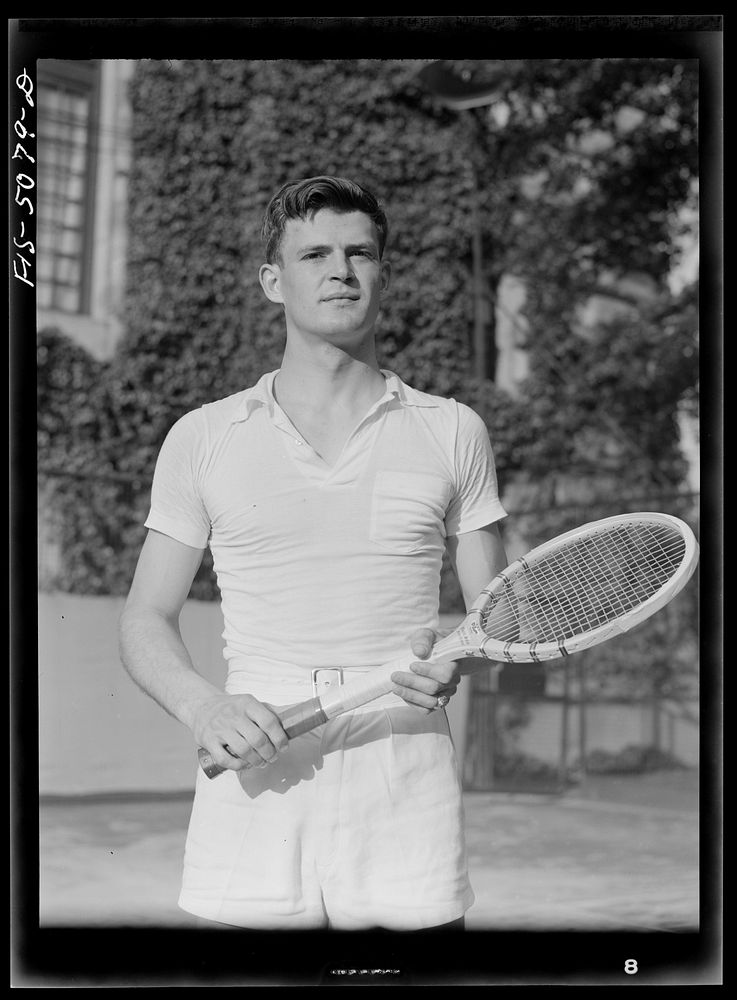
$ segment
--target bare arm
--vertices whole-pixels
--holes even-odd
[[[479,529],[448,538],[447,546],[452,565],[459,581],[466,608],[472,605],[482,590],[507,563],[504,547],[497,524],[491,524]],[[463,673],[471,672],[472,668],[465,663],[457,662],[431,664],[419,662],[412,665],[412,673],[400,672],[392,676],[395,683],[394,691],[410,703],[429,711],[435,707],[438,695],[444,694],[451,696],[455,691]],[[414,633],[411,640],[411,648],[420,661],[428,657],[436,637],[430,629],[421,629]],[[483,666],[485,661],[479,661],[479,666]]]
[[[179,627],[179,618],[195,574],[201,562],[203,551],[183,544],[153,530],[148,535],[142,548],[134,578],[121,618],[119,631],[121,659],[127,671],[140,687],[174,717],[191,729],[198,704],[219,692],[197,672],[182,639]]]
[[[119,633],[121,660],[133,680],[168,712],[191,730],[198,745],[204,746],[222,767],[235,768],[260,764],[274,757],[288,742],[276,715],[250,695],[228,696],[198,673],[181,637],[179,618],[204,551],[186,545],[158,532],[150,531],[143,546],[130,592],[121,617]]]
[[[471,532],[449,537],[447,546],[452,565],[458,578],[465,604],[467,609],[473,604],[483,589],[507,564],[507,558],[498,525],[494,523]]]
[[[508,561],[498,525],[494,523],[477,530],[449,538],[448,543],[448,552],[455,572],[458,578],[465,604],[467,609],[475,602],[481,592],[496,575],[507,566]],[[472,672],[474,666],[464,663],[462,673]],[[485,666],[484,661],[480,660],[478,664],[479,668]]]

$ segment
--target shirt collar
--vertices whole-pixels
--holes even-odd
[[[262,406],[273,410],[274,399],[273,390],[273,382],[279,370],[276,370],[263,375],[255,385],[241,393],[241,397],[237,406],[231,422],[238,422],[247,420],[255,410]]]
[[[402,404],[406,406],[435,407],[439,405],[436,397],[413,388],[405,383],[394,373],[388,370],[381,369],[386,381],[387,393],[392,395]]]
[[[273,384],[279,369],[262,376],[256,384],[243,392],[231,422],[238,422],[247,420],[255,410],[264,405],[273,413],[274,401]],[[389,370],[381,369],[386,382],[386,394],[380,402],[395,398],[402,406],[437,407],[439,402],[432,395],[416,390],[402,381],[397,375]]]

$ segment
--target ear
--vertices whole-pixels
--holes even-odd
[[[280,270],[278,265],[266,263],[262,265],[259,271],[259,281],[266,296],[272,302],[283,304],[283,299],[280,290]]]
[[[391,263],[387,260],[381,260],[381,268],[380,272],[381,276],[381,291],[385,293],[389,287],[391,275]]]

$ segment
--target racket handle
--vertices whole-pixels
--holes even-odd
[[[279,714],[280,720],[287,736],[290,740],[297,736],[307,732],[328,721],[328,717],[324,712],[319,698],[314,698],[296,705]],[[211,779],[223,773],[225,769],[216,764],[210,753],[203,748],[199,748],[198,753],[199,763],[206,776]]]
[[[309,700],[290,707],[278,714],[286,735],[290,739],[307,732],[328,721],[328,717],[325,712],[320,698],[316,697]]]
[[[225,769],[216,764],[210,753],[205,748],[198,748],[198,758],[200,767],[208,778],[212,779],[223,773]]]
[[[348,685],[334,688],[322,695],[292,706],[277,714],[289,739],[310,731],[349,709],[362,705],[391,690],[391,674],[398,670],[404,669],[417,658],[409,656],[374,669],[365,677]],[[213,778],[227,770],[217,765],[207,750],[200,748],[198,752],[200,766],[209,778]]]

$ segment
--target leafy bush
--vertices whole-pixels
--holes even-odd
[[[599,749],[590,751],[586,757],[585,768],[588,773],[595,774],[627,774],[679,768],[685,766],[669,753],[651,745],[639,745],[631,744],[616,752],[612,752]]]
[[[509,787],[520,789],[527,787],[557,787],[560,780],[558,768],[548,762],[528,754],[518,752],[510,754],[498,754],[494,760],[494,787],[498,789]]]
[[[620,489],[635,482],[642,493],[651,483],[648,462],[655,461],[670,484],[680,476],[674,406],[695,384],[695,357],[680,349],[694,329],[692,310],[675,308],[683,323],[665,347],[672,361],[663,367],[658,323],[613,326],[598,340],[583,342],[574,327],[574,304],[587,295],[592,273],[604,265],[621,275],[633,261],[661,285],[675,254],[671,218],[686,198],[695,166],[692,146],[694,74],[672,61],[547,61],[509,64],[499,92],[511,113],[502,135],[493,123],[473,132],[471,119],[439,107],[421,87],[412,60],[141,61],[132,79],[132,150],[124,336],[111,363],[99,366],[50,330],[39,338],[39,452],[42,466],[63,470],[45,496],[63,522],[64,572],[57,585],[87,593],[125,593],[141,539],[155,457],[170,426],[187,410],[239,390],[279,364],[284,344],[283,312],[265,300],[257,280],[261,215],[272,193],[286,180],[328,172],[352,177],[382,195],[391,224],[388,252],[394,263],[392,287],[379,321],[380,362],[421,389],[455,397],[477,409],[490,428],[502,485],[542,495],[568,473],[597,481],[613,434],[596,422],[602,411],[624,428],[628,442],[646,441],[645,457],[620,447],[612,476]],[[475,370],[472,346],[471,233],[478,217],[484,234],[484,276],[492,303],[505,273],[526,281],[530,379],[513,397]],[[599,127],[618,139],[599,153],[582,152],[582,137]],[[645,109],[643,123],[622,133],[617,115],[627,101]],[[218,596],[207,559],[192,590],[198,597]],[[446,570],[442,589],[444,610],[459,610],[460,597]],[[561,394],[560,364],[568,371],[568,388]],[[590,187],[587,199],[576,194],[582,177]],[[590,464],[584,472],[574,467],[582,454]]]

